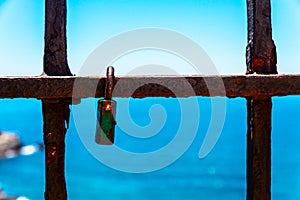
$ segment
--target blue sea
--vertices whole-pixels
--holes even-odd
[[[199,150],[203,142],[211,120],[211,98],[201,97],[195,98],[199,104],[200,114],[199,126],[197,130],[197,134],[188,150],[178,159],[171,164],[156,171],[144,173],[129,173],[110,168],[102,163],[91,154],[84,145],[78,132],[75,121],[72,114],[66,140],[66,177],[69,200],[98,199],[116,200],[127,199],[151,200],[156,199],[192,200],[197,199],[238,200],[246,198],[246,133],[247,129],[246,120],[246,100],[242,98],[223,99],[226,103],[226,113],[224,126],[218,141],[210,153],[205,158],[199,158]],[[286,199],[291,200],[300,198],[300,97],[293,96],[289,97],[273,97],[272,158],[272,199],[279,200]],[[160,114],[149,115],[149,110],[152,105],[161,104],[167,117],[164,126],[157,135],[149,138],[139,138],[128,136],[120,128],[116,126],[116,144],[119,148],[138,153],[155,152],[169,143],[176,134],[182,115],[179,103],[176,99],[158,98],[130,99],[130,111],[132,119],[135,123],[146,127],[155,117],[160,118]],[[35,154],[0,160],[0,185],[7,194],[14,196],[25,196],[32,200],[43,200],[45,180],[44,175],[44,150]],[[41,101],[32,99],[5,99],[0,101],[0,130],[18,133],[24,145],[43,142]],[[121,115],[123,99],[117,99],[117,121],[126,122],[126,116]],[[144,166],[154,164],[145,162]],[[95,133],[87,133],[89,137]],[[190,122],[194,120],[191,115]],[[111,158],[117,160],[123,158]]]

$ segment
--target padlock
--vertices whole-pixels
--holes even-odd
[[[96,137],[95,139],[96,143],[103,145],[112,145],[114,142],[114,137],[116,121],[115,122],[116,106],[116,101],[112,100],[112,93],[114,85],[115,80],[114,73],[114,69],[111,65],[107,69],[107,75],[106,82],[105,86],[104,99],[98,101],[97,116],[97,121],[98,123],[96,133]]]

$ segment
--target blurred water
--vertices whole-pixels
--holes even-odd
[[[107,199],[111,200],[132,199],[150,200],[155,199],[231,199],[245,199],[246,190],[246,102],[243,98],[227,99],[226,120],[222,134],[217,144],[210,154],[205,159],[199,159],[198,153],[210,121],[210,98],[198,98],[201,112],[201,119],[198,133],[193,143],[189,149],[181,158],[171,165],[159,171],[143,174],[132,174],[116,171],[105,166],[88,153],[79,138],[72,118],[66,140],[67,147],[66,152],[66,174],[69,200],[96,199]],[[300,120],[298,104],[300,97],[286,97],[284,98],[273,98],[273,103],[272,164],[272,199],[299,199],[300,175],[299,133]],[[30,156],[22,156],[10,159],[0,160],[0,185],[11,195],[22,195],[34,200],[43,200],[44,184],[44,151]],[[18,100],[0,100],[0,129],[15,132],[20,135],[22,142],[26,144],[42,142],[42,124],[41,103],[36,100],[16,99]],[[177,101],[163,98],[132,100],[130,109],[136,122],[141,125],[149,124],[148,108],[153,103],[159,103],[163,105],[168,115],[166,126],[160,134],[167,134],[178,127],[180,112]],[[117,128],[116,135],[120,147],[132,151],[152,151],[167,143],[171,137],[165,137],[165,141],[161,141],[163,137],[157,139],[161,140],[156,144],[146,141],[139,143],[138,139],[129,138]],[[123,116],[117,111],[117,119]]]

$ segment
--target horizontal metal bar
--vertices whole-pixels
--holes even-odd
[[[133,97],[137,98],[152,97],[178,97],[201,96],[220,96],[237,97],[260,96],[273,96],[300,95],[300,75],[226,75],[224,76],[162,76],[116,77],[116,85],[113,94],[114,97]],[[31,98],[44,99],[67,98],[73,98],[104,97],[105,77],[71,77],[65,76],[61,77],[57,76],[43,76],[39,77],[0,77],[0,98]],[[134,91],[131,91],[135,88],[138,88]]]

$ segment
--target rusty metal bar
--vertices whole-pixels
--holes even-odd
[[[271,97],[261,97],[253,96],[247,98],[248,117],[247,148],[247,200],[269,200],[271,197],[271,125],[272,103]],[[271,7],[270,0],[247,0],[248,28],[248,43],[246,56],[247,64],[247,74],[251,74],[255,73],[260,74],[277,74],[277,63],[276,48],[272,36],[271,13]]]
[[[42,108],[44,124],[43,126],[44,136],[46,169],[46,184],[44,196],[46,200],[67,200],[67,193],[64,169],[65,155],[65,136],[69,120],[70,111],[69,106],[71,100],[66,98],[62,99],[53,99],[49,100],[46,96],[42,99]],[[66,0],[46,0],[45,5],[46,5],[45,16],[45,36],[44,59],[44,75],[53,76],[57,75],[62,76],[68,76],[72,75],[67,64],[66,51],[67,46],[66,43]],[[54,81],[47,82],[48,86],[54,84]]]
[[[259,97],[247,97],[248,118],[247,116],[248,123],[247,146],[247,199],[264,200],[270,199],[271,175],[271,119],[272,103],[271,98]]]
[[[116,86],[113,93],[114,97],[134,97],[138,98],[149,97],[174,97],[175,95],[163,85],[169,85],[183,79],[188,81],[195,93],[188,92],[180,85],[173,85],[177,92],[177,97],[200,96],[218,96],[239,97],[262,96],[275,96],[300,95],[300,75],[237,75],[235,76],[192,76],[182,77],[166,76],[144,77],[116,77]],[[0,77],[0,98],[30,98],[45,99],[68,98],[83,98],[94,97],[98,98],[104,96],[105,81],[105,77],[72,77],[68,76],[64,77],[50,77],[45,76],[41,77]],[[127,90],[143,83],[149,83],[139,88],[132,94]],[[213,84],[221,79],[224,84],[225,93],[219,88],[219,84]],[[76,92],[73,93],[73,88],[76,80]],[[206,88],[208,83],[211,91]],[[120,80],[122,84],[117,84]]]
[[[277,74],[277,62],[276,47],[272,38],[271,10],[270,0],[247,0],[248,27],[248,42],[246,54],[247,70],[247,74],[254,74],[252,73],[261,74]]]
[[[44,40],[45,45],[44,52],[44,74],[51,76],[56,76],[67,75],[72,76],[71,72],[68,66],[67,59],[67,55],[66,48],[67,50],[66,29],[66,0],[46,0],[45,20],[45,36]]]

